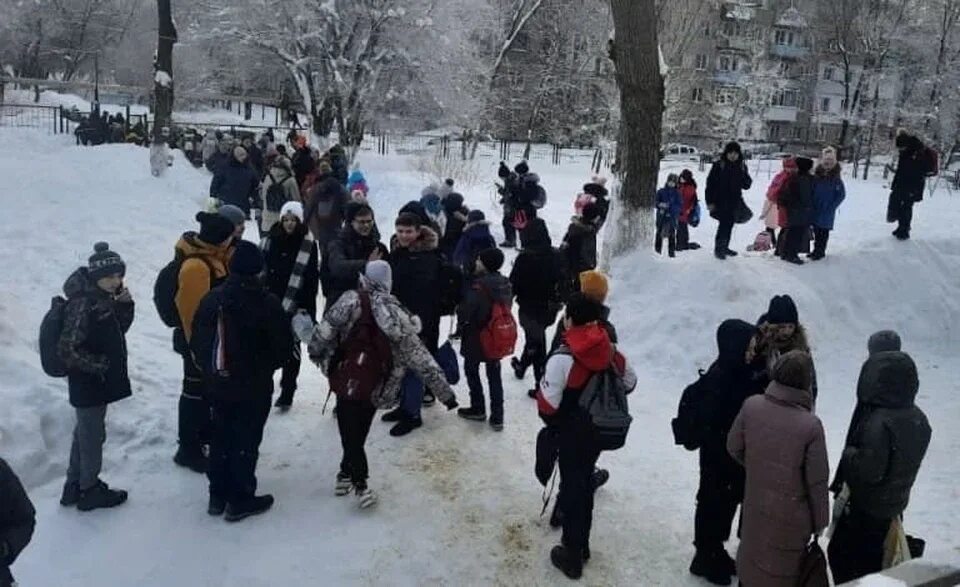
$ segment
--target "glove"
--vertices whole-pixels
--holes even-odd
[[[459,405],[455,397],[443,403],[445,404],[443,405],[447,408],[448,412],[450,410],[456,409]]]
[[[307,313],[303,312],[299,312],[292,318],[291,325],[294,333],[300,341],[310,344],[309,343],[313,333],[314,325],[313,321]]]

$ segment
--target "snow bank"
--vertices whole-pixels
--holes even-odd
[[[258,476],[263,490],[276,494],[278,504],[269,514],[233,527],[205,515],[206,480],[172,466],[181,365],[149,300],[155,273],[170,259],[174,242],[204,204],[210,176],[185,164],[182,158],[160,179],[150,177],[147,150],[124,145],[77,148],[66,138],[4,129],[0,146],[1,264],[9,271],[0,295],[0,452],[26,481],[39,512],[38,533],[14,570],[23,585],[276,585],[323,581],[332,584],[551,584],[560,581],[546,557],[559,536],[539,517],[541,492],[532,476],[533,440],[540,424],[525,391],[530,384],[506,376],[506,430],[498,435],[436,407],[424,411],[424,428],[401,440],[388,437],[384,424],[375,423],[370,438],[371,483],[383,498],[377,512],[360,513],[351,499],[332,497],[340,447],[334,421],[320,414],[327,388],[314,369],[305,367],[294,409],[268,421]],[[920,404],[930,416],[935,435],[906,517],[907,530],[927,539],[931,554],[957,552],[960,514],[957,509],[960,437],[953,425],[960,410],[960,388],[951,369],[960,349],[960,281],[958,277],[960,200],[938,196],[917,207],[915,241],[896,243],[882,221],[886,195],[881,185],[857,183],[840,212],[826,261],[799,269],[763,256],[744,256],[720,264],[707,248],[671,259],[656,257],[649,246],[614,264],[611,302],[624,349],[642,377],[632,405],[637,422],[626,450],[601,457],[613,477],[598,495],[588,581],[598,584],[699,585],[685,572],[692,550],[696,456],[672,445],[669,424],[681,391],[713,357],[715,325],[729,316],[755,320],[774,293],[791,293],[810,332],[821,385],[819,412],[826,426],[832,461],[835,466],[854,400],[854,385],[869,333],[880,328],[896,327],[921,368]],[[44,377],[35,352],[39,320],[70,270],[85,261],[95,240],[106,240],[127,260],[129,285],[139,304],[129,340],[133,398],[110,406],[104,478],[131,491],[130,503],[115,511],[83,514],[57,506],[72,422],[64,381]],[[395,212],[426,183],[406,156],[381,158],[362,151],[357,164],[366,172],[382,233],[389,234]],[[589,153],[568,157],[561,168],[534,162],[551,197],[544,215],[557,243],[572,213],[572,199],[589,175]],[[468,205],[485,210],[499,237],[499,213],[492,187],[497,158],[484,158],[491,184],[466,191]],[[733,247],[742,251],[761,226],[737,227]],[[692,238],[708,245],[715,225],[707,218]],[[766,181],[762,169],[749,203],[758,211]]]

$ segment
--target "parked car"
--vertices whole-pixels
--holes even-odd
[[[689,145],[673,143],[665,146],[661,149],[661,159],[671,161],[700,161],[701,152],[698,148]]]

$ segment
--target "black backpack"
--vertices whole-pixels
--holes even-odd
[[[702,435],[702,421],[701,412],[705,398],[709,390],[706,384],[706,373],[700,369],[698,380],[684,389],[679,403],[677,416],[672,420],[671,424],[676,445],[680,445],[690,451],[694,451],[700,448],[703,440]]]
[[[286,193],[283,187],[283,183],[290,178],[289,177],[278,183],[272,174],[268,172],[268,176],[270,177],[271,183],[266,192],[265,204],[268,211],[275,212],[279,212],[287,201]]]
[[[215,272],[207,259],[199,255],[184,255],[178,250],[173,260],[160,270],[154,285],[154,302],[160,318],[165,325],[172,328],[182,327],[179,313],[175,301],[179,286],[179,277],[182,266],[185,261],[192,258],[200,259],[209,269],[210,274],[211,290],[215,285]]]
[[[39,333],[39,347],[42,370],[49,376],[59,378],[67,376],[68,371],[59,354],[58,348],[64,324],[67,304],[67,300],[60,296],[54,296],[51,301],[51,307],[44,316],[41,323]]]
[[[621,376],[612,365],[605,370],[593,374],[580,394],[578,405],[587,415],[591,425],[596,446],[603,451],[616,450],[624,446],[633,419],[629,412],[627,398],[628,390]]]

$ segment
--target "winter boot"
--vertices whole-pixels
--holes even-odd
[[[725,252],[726,256],[731,257],[735,257],[739,254],[737,252],[732,250],[728,248],[726,248],[724,252]]]
[[[110,489],[106,483],[99,481],[96,485],[86,490],[81,490],[77,507],[81,511],[89,511],[102,508],[110,508],[118,506],[127,501],[128,495],[126,491]]]
[[[537,389],[529,389],[527,393],[528,397],[532,399],[536,399],[538,391]]]
[[[378,497],[376,493],[365,484],[357,484],[355,487],[355,492],[357,496],[360,509],[368,509],[374,507],[378,502]]]
[[[714,254],[717,259],[721,260],[725,260],[727,256],[725,250],[721,250],[717,249],[719,250],[715,250]]]
[[[502,431],[504,427],[503,420],[502,416],[499,417],[491,416],[489,420],[489,424],[492,430],[498,432]]]
[[[229,522],[237,522],[249,517],[264,513],[272,507],[274,503],[274,496],[267,494],[260,496],[256,496],[240,501],[227,504],[226,511],[225,520]]]
[[[486,421],[486,413],[484,409],[473,407],[463,408],[458,409],[457,413],[459,417],[468,420],[481,422]]]
[[[608,470],[597,468],[591,475],[591,485],[594,491],[601,487],[607,483],[610,477]]]
[[[785,261],[792,264],[796,265],[801,266],[805,264],[805,262],[797,256],[794,256],[790,257],[784,258]]]
[[[426,407],[432,407],[436,402],[436,397],[433,393],[429,391],[425,391],[422,401],[422,405]]]
[[[80,496],[79,482],[69,482],[69,481],[64,484],[62,494],[60,500],[60,504],[63,506],[75,506],[79,502]]]
[[[186,451],[181,446],[178,450],[173,459],[176,464],[182,467],[188,468],[197,473],[204,474],[207,472],[208,464],[207,457],[202,454],[199,450],[195,453]]]
[[[349,494],[353,488],[351,476],[347,473],[339,472],[336,477],[335,492],[335,496],[345,496]]]
[[[401,437],[406,435],[422,426],[422,420],[419,416],[415,418],[407,416],[404,414],[399,422],[390,429],[389,434],[394,437]]]
[[[404,413],[401,408],[397,408],[386,413],[382,416],[381,421],[387,423],[398,422],[402,420],[404,416]]]
[[[569,578],[575,580],[581,578],[583,569],[583,562],[582,553],[578,553],[574,554],[571,550],[564,546],[558,545],[551,550],[550,556],[552,564]]]
[[[511,366],[514,372],[515,377],[519,380],[524,378],[526,373],[527,367],[519,358],[513,357],[511,360]]]
[[[280,411],[285,412],[291,408],[293,399],[294,392],[291,390],[283,390],[273,406],[280,409]]]
[[[226,507],[226,500],[221,497],[213,495],[210,495],[208,503],[208,508],[207,513],[211,516],[218,517],[224,514]]]
[[[715,585],[727,586],[731,584],[732,580],[731,574],[727,572],[729,570],[724,565],[716,550],[710,549],[698,549],[689,569],[691,574],[705,579],[709,582]]]

